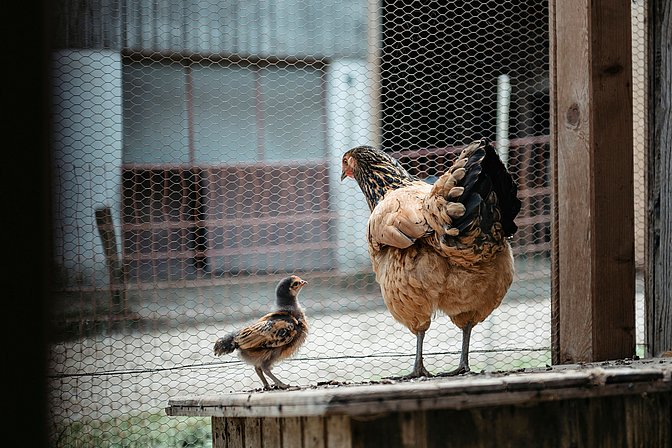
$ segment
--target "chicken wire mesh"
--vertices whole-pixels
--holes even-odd
[[[304,388],[326,381],[365,382],[406,373],[412,368],[416,337],[387,313],[368,258],[365,237],[368,208],[354,181],[340,182],[341,156],[347,149],[360,144],[383,145],[413,174],[431,182],[447,168],[462,146],[483,136],[492,139],[518,185],[522,208],[516,220],[519,229],[512,241],[516,265],[515,280],[501,306],[473,330],[470,362],[474,372],[545,366],[551,360],[550,285],[551,204],[549,146],[548,3],[491,1],[477,3],[348,0],[336,2],[204,1],[60,1],[54,10],[53,103],[55,277],[53,327],[49,369],[51,434],[55,446],[209,446],[208,424],[199,419],[161,417],[168,398],[179,395],[234,392],[255,389],[261,385],[252,368],[231,355],[218,358],[213,355],[214,340],[272,310],[276,282],[292,272],[309,281],[299,297],[310,324],[309,338],[296,356],[273,369],[279,378]],[[643,247],[645,107],[644,3],[633,2],[633,70],[636,161],[638,250]],[[461,334],[446,316],[438,315],[425,337],[425,366],[433,373],[457,366]],[[638,287],[638,343],[643,344],[643,287]]]

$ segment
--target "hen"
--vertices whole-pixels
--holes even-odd
[[[247,363],[254,366],[255,371],[261,380],[265,389],[271,389],[264,375],[268,375],[274,382],[276,387],[284,389],[290,387],[272,374],[271,368],[274,364],[294,354],[305,341],[308,330],[308,326],[305,315],[298,302],[297,298],[300,290],[308,283],[297,276],[293,275],[280,281],[276,288],[276,311],[266,314],[254,323],[218,339],[213,347],[215,355],[220,356],[238,350],[240,357]]]
[[[516,185],[491,144],[485,138],[465,147],[449,169],[432,185],[411,175],[393,158],[386,153],[368,146],[359,146],[348,151],[342,156],[342,180],[349,176],[355,179],[365,196],[371,212],[368,222],[367,236],[370,259],[386,305],[392,316],[416,335],[416,356],[413,370],[407,377],[431,376],[423,364],[423,339],[436,312],[442,310],[462,331],[462,347],[458,368],[440,375],[455,375],[469,371],[469,345],[472,328],[486,318],[501,302],[512,282],[514,273],[514,262],[508,238],[518,230],[514,220],[520,209]]]

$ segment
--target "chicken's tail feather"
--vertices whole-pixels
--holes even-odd
[[[236,349],[238,348],[238,344],[235,341],[236,333],[231,333],[227,335],[218,339],[215,343],[214,348],[214,352],[216,356],[220,356],[226,354],[232,353]]]
[[[483,142],[486,146],[485,156],[481,164],[483,172],[486,174],[491,184],[492,191],[496,193],[501,215],[500,220],[506,237],[512,236],[516,232],[518,228],[514,221],[520,210],[521,206],[521,202],[517,196],[517,186],[513,178],[499,157],[493,145],[484,140]]]
[[[446,228],[446,237],[451,238],[473,231],[475,224],[481,229],[480,234],[485,238],[497,237],[491,233],[498,228],[505,238],[512,235],[518,230],[514,220],[520,209],[521,203],[517,196],[517,187],[512,177],[500,159],[491,143],[486,138],[467,146],[445,174],[434,185],[432,195],[444,197],[458,213],[450,213],[450,228]]]

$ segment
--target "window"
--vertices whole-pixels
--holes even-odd
[[[124,93],[124,164],[201,164],[212,165],[268,161],[273,162],[286,162],[294,160],[320,160],[326,157],[324,134],[324,73],[321,64],[282,64],[262,66],[247,63],[243,64],[164,63],[149,61],[132,61],[124,65],[123,81]]]
[[[333,268],[332,215],[329,209],[329,184],[325,137],[324,70],[321,63],[226,63],[168,61],[128,60],[123,69],[124,147],[122,229],[129,276],[140,281],[180,279],[206,275],[219,276],[234,273],[276,272],[286,270],[325,270]]]

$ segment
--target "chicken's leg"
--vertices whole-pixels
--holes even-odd
[[[429,377],[433,376],[425,369],[423,361],[423,344],[425,333],[425,331],[419,331],[416,335],[416,356],[414,364],[414,368],[412,372],[406,377],[408,378]]]
[[[416,354],[413,371],[406,375],[398,377],[387,377],[387,379],[400,380],[424,377],[430,377],[434,376],[425,369],[423,361],[423,343],[424,339],[425,331],[418,331],[416,334]]]
[[[462,329],[463,334],[461,354],[460,360],[459,364],[457,368],[451,371],[439,374],[437,376],[453,376],[461,374],[470,372],[469,361],[468,362],[469,353],[470,337],[473,326],[474,326],[472,322],[468,322]]]

